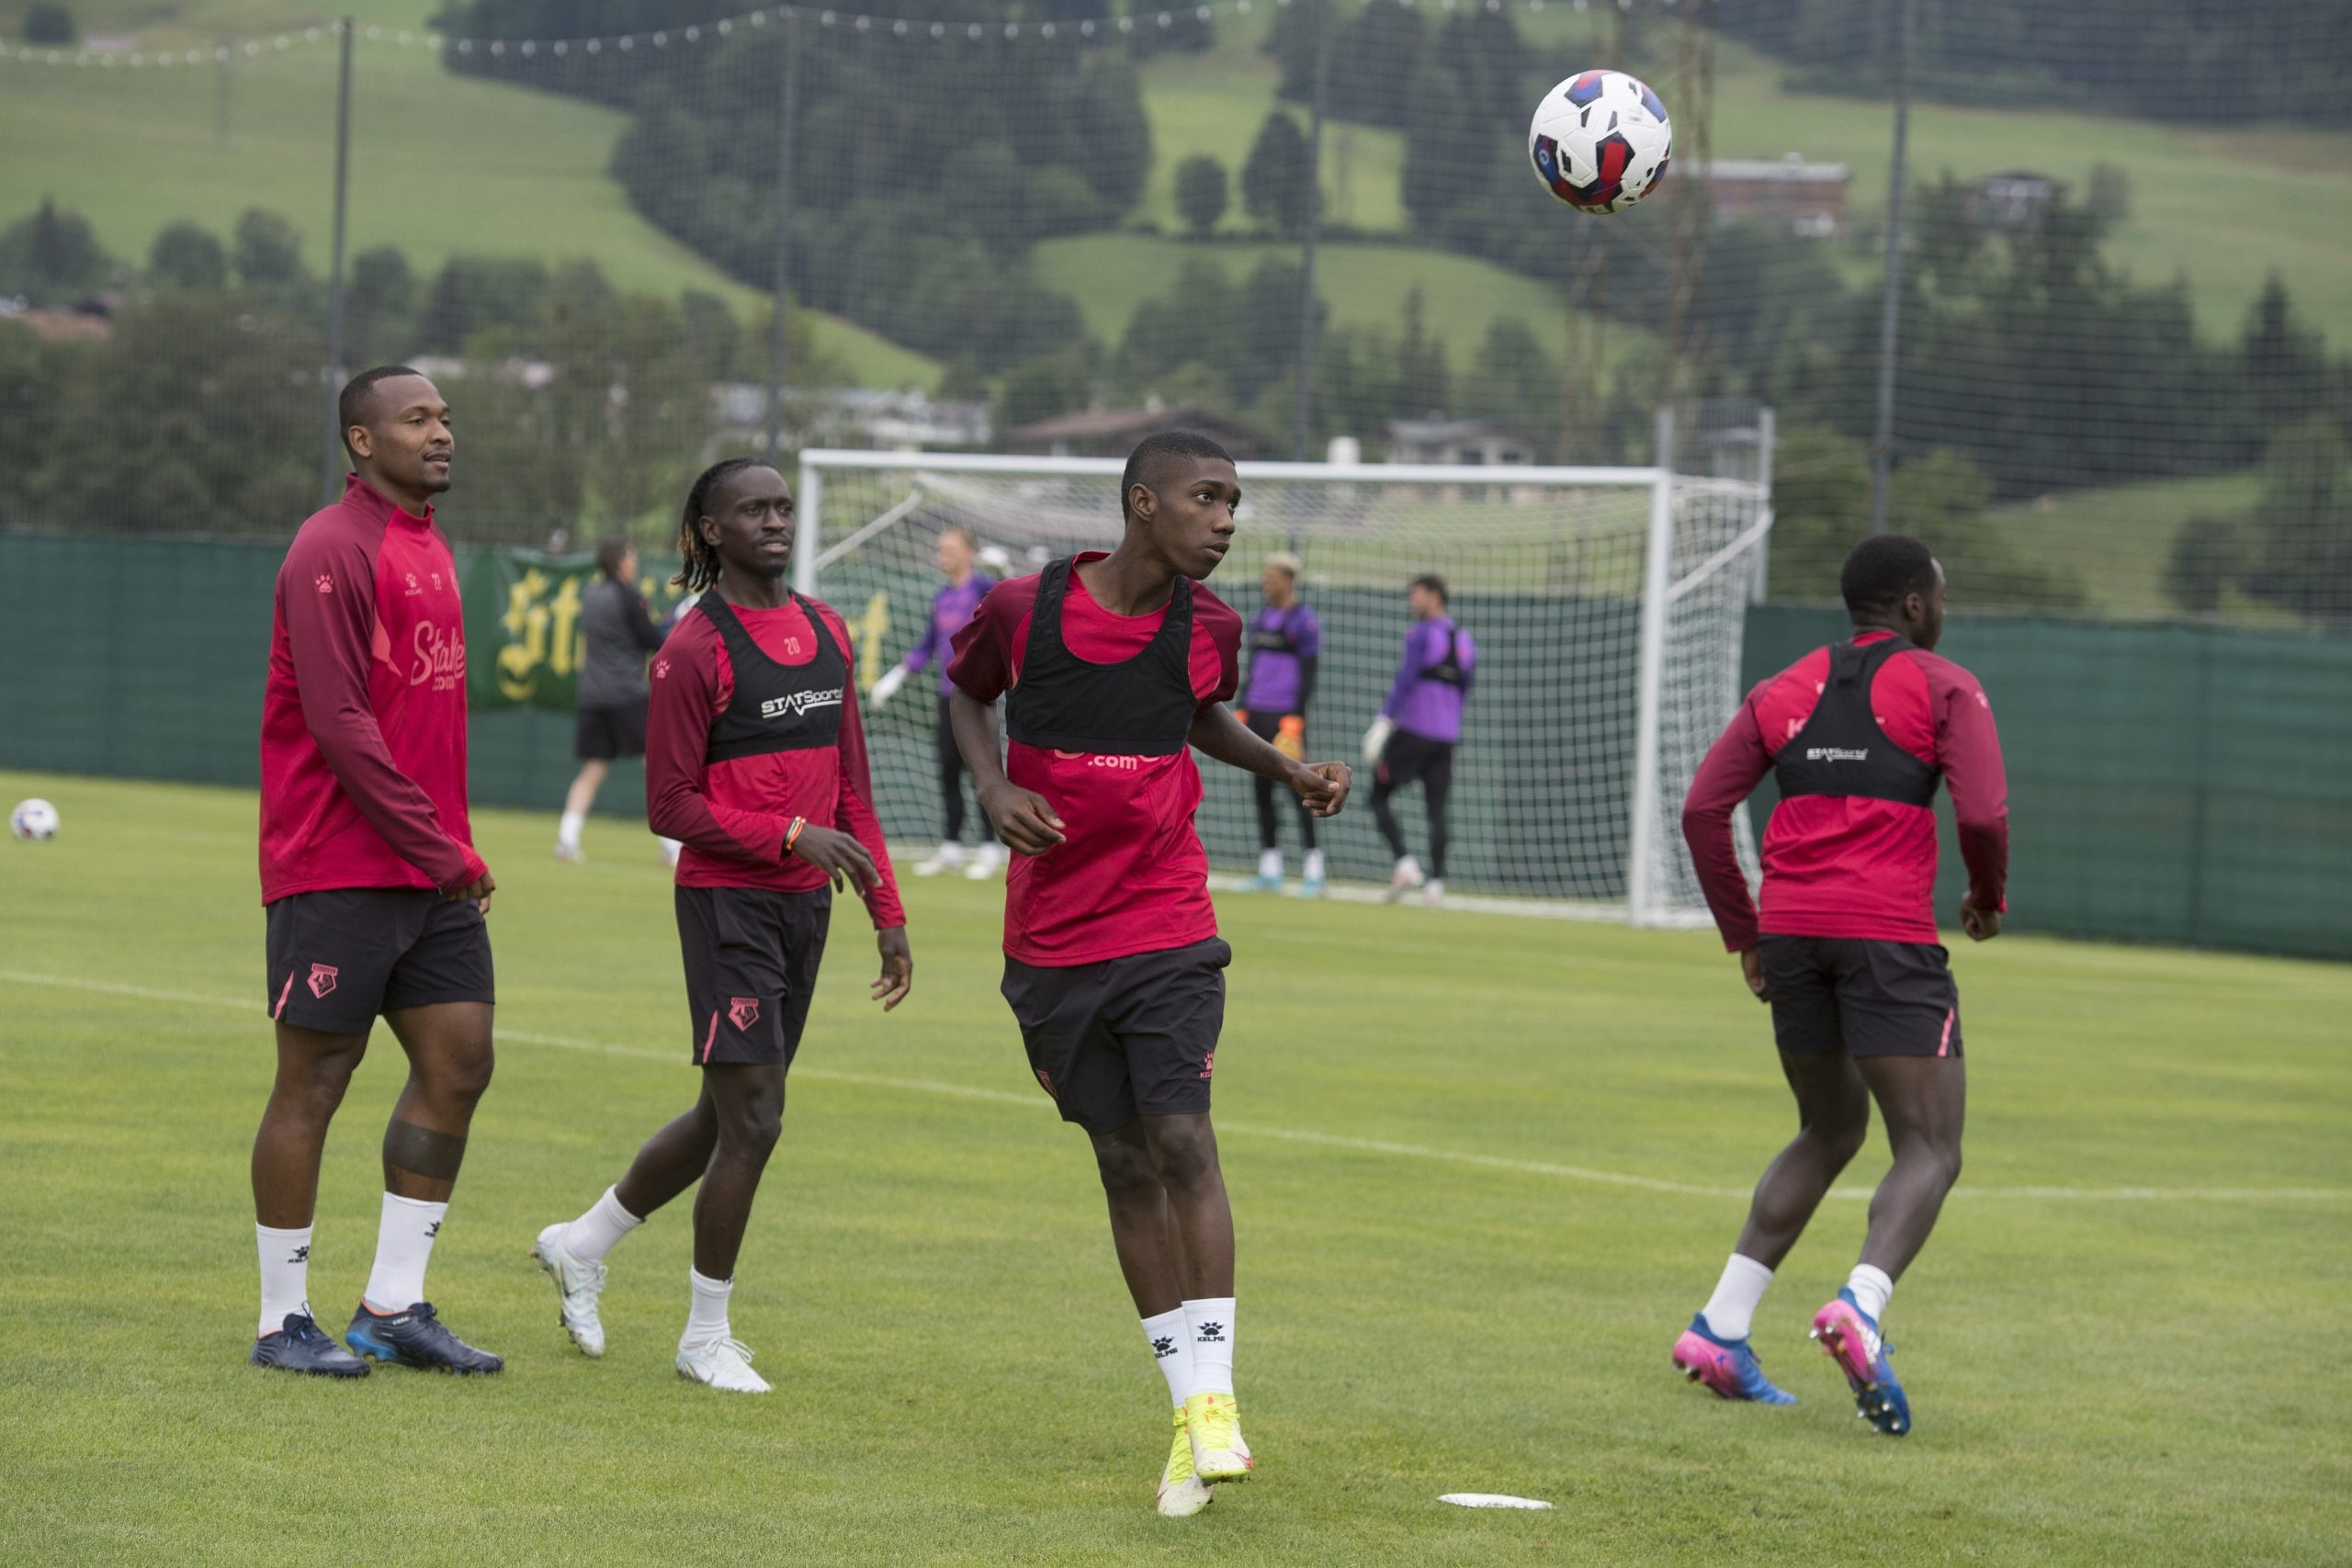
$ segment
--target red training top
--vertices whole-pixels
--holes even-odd
[[[1062,968],[1193,944],[1217,934],[1207,886],[1207,857],[1193,822],[1203,797],[1202,780],[1189,747],[1168,756],[1114,756],[1046,750],[1011,740],[1006,768],[1011,781],[1045,797],[1065,824],[1066,840],[1042,856],[1013,855],[1008,875],[1003,951],[1020,963]],[[955,635],[948,677],[974,700],[992,704],[1019,680],[1040,579],[1033,575],[1003,581],[988,592],[971,620]],[[1100,606],[1073,569],[1063,607],[1063,639],[1071,655],[1092,663],[1118,663],[1136,657],[1153,640],[1169,610],[1122,617]],[[1242,618],[1196,582],[1189,663],[1193,690],[1203,711],[1233,696],[1238,685]],[[1104,558],[1097,550],[1078,555],[1078,564]]]
[[[684,843],[675,878],[679,886],[812,891],[830,880],[824,870],[784,852],[783,840],[794,818],[852,833],[873,857],[882,886],[864,897],[876,929],[903,926],[906,920],[873,799],[868,757],[854,685],[844,682],[838,744],[707,761],[710,730],[734,696],[734,675],[725,645],[709,617],[692,611],[683,616],[653,660],[645,763],[649,821],[654,832]],[[759,649],[780,665],[803,667],[819,655],[811,622],[797,602],[772,609],[731,606]],[[811,600],[842,655],[855,666],[845,623],[831,606]]]
[[[1760,919],[1736,858],[1731,814],[1771,768],[1779,750],[1805,728],[1828,678],[1830,650],[1825,647],[1756,686],[1709,752],[1689,791],[1681,821],[1699,880],[1729,952],[1752,948],[1758,932],[1934,943],[1939,934],[1931,900],[1939,853],[1932,807],[1859,795],[1796,795],[1777,804],[1765,836]],[[2004,764],[1990,706],[1975,677],[1949,660],[1913,648],[1888,658],[1871,686],[1871,713],[1888,739],[1939,773],[1951,798],[1973,902],[1982,908],[2005,909],[2007,820]],[[1853,641],[1865,646],[1893,634],[1859,633]]]
[[[311,515],[300,528],[277,576],[260,745],[260,874],[265,905],[303,892],[345,888],[463,888],[486,869],[471,846],[468,809],[466,655],[460,598],[451,550],[431,516],[411,516],[352,475],[339,502]]]

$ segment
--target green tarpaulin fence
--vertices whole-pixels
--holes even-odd
[[[2014,826],[2012,925],[2020,931],[2352,957],[2352,641],[2178,626],[2136,626],[1986,616],[1954,621],[1942,649],[1980,676],[1995,706],[2008,759]],[[271,542],[0,535],[0,574],[17,600],[0,623],[0,766],[251,785],[256,778],[260,683],[270,641],[271,586],[284,547]],[[554,811],[571,774],[577,592],[592,568],[587,558],[468,547],[458,552],[467,594],[474,799]],[[1844,629],[1834,611],[1771,606],[1750,613],[1745,662],[1749,680],[1759,679]],[[604,791],[607,809],[640,810],[642,781],[631,763]],[[1961,888],[1948,834],[1939,907],[1950,918]]]

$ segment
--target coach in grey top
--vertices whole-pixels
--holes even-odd
[[[615,758],[644,755],[649,686],[646,671],[648,657],[663,639],[635,584],[638,567],[636,551],[623,540],[607,540],[597,551],[601,578],[582,594],[581,615],[582,656],[577,684],[578,721],[575,750],[582,764],[568,793],[555,852],[559,861],[581,861],[580,836],[587,815]]]

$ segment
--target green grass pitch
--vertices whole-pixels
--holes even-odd
[[[1762,1016],[1709,937],[1386,908],[1227,899],[1234,964],[1217,1106],[1241,1242],[1239,1380],[1260,1474],[1189,1523],[1151,1515],[1166,1409],[1114,1268],[1084,1145],[1031,1086],[997,988],[999,888],[912,883],[915,996],[887,1020],[862,998],[874,953],[856,919],[842,919],[741,1270],[733,1319],[778,1394],[735,1400],[680,1382],[669,1363],[686,1301],[687,1214],[662,1213],[615,1254],[604,1362],[572,1352],[526,1249],[538,1226],[581,1210],[693,1090],[669,898],[645,835],[599,820],[582,868],[549,862],[550,816],[483,813],[479,840],[498,874],[501,1064],[433,1269],[431,1294],[462,1332],[508,1356],[503,1376],[472,1383],[391,1371],[350,1386],[282,1380],[243,1364],[254,1296],[245,1156],[270,1072],[249,793],[0,773],[0,800],[44,794],[63,811],[60,840],[0,849],[0,1561],[62,1562],[1213,1562],[1232,1564],[1790,1562],[2230,1562],[2341,1561],[2352,1530],[2344,1303],[2352,1286],[2352,969],[2012,938],[1959,953],[1975,1104],[1967,1175],[1888,1317],[1918,1423],[1901,1443],[1868,1434],[1804,1325],[1849,1268],[1885,1147],[1876,1136],[1768,1296],[1756,1333],[1768,1369],[1803,1398],[1792,1411],[1728,1406],[1679,1382],[1667,1354],[1736,1235],[1747,1184],[1792,1127]],[[330,1142],[311,1281],[322,1319],[339,1330],[366,1275],[377,1210],[376,1142],[401,1074],[381,1037]],[[1552,1514],[1468,1514],[1436,1502],[1454,1489],[1548,1497]]]

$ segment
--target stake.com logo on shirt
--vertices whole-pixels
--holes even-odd
[[[1054,749],[1051,754],[1058,760],[1080,762],[1087,767],[1133,773],[1141,771],[1145,760],[1141,754],[1106,754],[1086,753]]]

